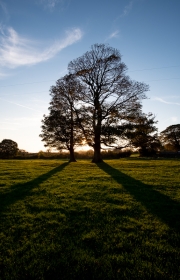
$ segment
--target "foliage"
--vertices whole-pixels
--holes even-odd
[[[89,161],[80,161],[75,164],[59,160],[4,160],[0,162],[0,280],[22,280],[26,279],[55,280],[95,279],[99,280],[126,279],[136,280],[155,279],[171,280],[179,279],[180,271],[180,184],[179,160],[150,160],[139,158],[128,158],[119,160],[109,160],[100,164],[94,164]]]
[[[173,125],[169,126],[164,130],[160,133],[160,140],[165,148],[167,147],[168,150],[180,151],[180,124],[175,124],[177,125]]]
[[[140,149],[139,150],[140,156],[150,156],[155,155],[160,148],[160,141],[159,141],[157,133],[156,134],[157,129],[155,125],[158,121],[155,121],[155,116],[151,113],[146,114],[142,113],[141,114],[137,114],[135,118],[133,119],[129,130],[127,130],[126,135],[129,140],[132,147]]]
[[[38,152],[38,158],[40,159],[44,159],[45,157],[45,155],[43,151],[42,150]]]
[[[105,159],[116,159],[130,157],[132,153],[131,149],[124,149],[122,150],[114,150],[102,151],[102,158]]]
[[[140,101],[146,97],[144,93],[148,90],[148,86],[142,83],[132,81],[126,74],[127,67],[121,60],[121,56],[119,51],[104,44],[96,44],[92,46],[90,51],[88,51],[80,57],[70,62],[68,68],[71,74],[76,75],[78,79],[83,85],[85,89],[82,100],[83,105],[79,111],[79,119],[84,121],[80,121],[82,131],[83,131],[86,141],[94,150],[93,162],[102,162],[101,151],[101,145],[103,144],[108,146],[112,146],[118,140],[115,133],[117,132],[116,127],[126,120],[128,116],[133,114],[138,111],[141,107]]]
[[[4,139],[0,144],[0,158],[4,158],[4,159],[8,158],[12,158],[17,154],[18,150],[18,146],[16,142],[12,140],[8,139]]]
[[[17,153],[16,159],[17,157],[22,158],[26,158],[28,156],[28,152],[26,150],[20,149],[19,149]]]

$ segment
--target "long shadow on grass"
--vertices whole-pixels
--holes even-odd
[[[0,194],[0,212],[1,212],[7,207],[19,200],[21,200],[25,198],[27,196],[31,195],[31,190],[50,178],[50,177],[59,172],[63,170],[69,163],[70,162],[66,162],[57,167],[44,174],[43,174],[36,178],[32,180],[25,183],[16,184],[11,187],[9,192],[8,193]]]
[[[169,197],[155,190],[153,185],[149,185],[145,184],[140,181],[133,178],[123,173],[107,164],[104,162],[96,165],[108,174],[115,180],[120,184],[138,201],[145,206],[148,211],[165,223],[171,228],[180,233],[180,205],[178,202],[174,201]]]

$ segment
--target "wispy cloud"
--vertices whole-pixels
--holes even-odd
[[[4,71],[1,69],[10,68],[15,68],[20,66],[31,65],[46,61],[52,58],[59,52],[63,49],[73,44],[81,39],[83,35],[81,30],[78,28],[76,28],[66,31],[64,38],[55,42],[49,47],[43,50],[39,49],[36,42],[28,39],[19,35],[14,29],[10,27],[5,29],[5,28],[0,27],[0,68],[1,66],[0,72],[2,77]]]
[[[40,5],[41,4],[46,8],[47,8],[51,10],[53,10],[56,5],[61,2],[63,1],[61,0],[39,0]]]
[[[110,34],[109,39],[111,38],[115,38],[119,37],[119,31],[118,30],[114,31],[114,32]]]
[[[50,9],[48,10],[53,11],[56,5],[57,6],[59,3],[61,6],[61,8],[68,5],[69,4],[69,0],[37,0],[37,2],[41,4],[46,9]]]
[[[45,1],[47,6],[47,7],[52,8],[56,7],[54,6],[60,1],[56,0],[47,0]]]
[[[135,1],[136,0],[131,0],[124,8],[120,15],[113,21],[116,22],[121,18],[125,17],[129,14],[133,7],[133,5]]]
[[[126,5],[121,16],[121,17],[126,16],[128,15],[131,10],[133,6],[133,1],[130,1],[128,5]]]
[[[114,38],[118,38],[119,36],[119,30],[117,30],[113,32],[105,39],[105,42],[109,40],[110,39]]]
[[[166,101],[161,98],[157,97],[153,98],[153,99],[166,104],[172,105],[176,105],[180,106],[180,103],[176,102],[170,102]]]
[[[37,126],[37,124],[41,123],[42,115],[32,115],[32,117],[27,117],[11,118],[7,118],[2,121],[0,121],[0,129],[3,130],[11,130],[15,131],[20,130],[24,127],[30,127]]]
[[[6,6],[4,2],[2,1],[0,1],[0,10],[1,8],[3,12],[8,18],[9,16],[9,14]]]
[[[17,106],[21,107],[34,111],[42,113],[41,111],[34,109],[24,105],[14,102],[13,102],[0,98],[0,100],[13,104]]]

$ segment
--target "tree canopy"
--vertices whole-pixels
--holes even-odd
[[[176,151],[180,151],[180,124],[176,124],[174,125],[168,126],[167,128],[160,133],[160,139],[162,143],[164,146],[169,145],[172,149],[172,150]]]
[[[18,150],[18,145],[15,141],[8,139],[4,139],[0,144],[0,158],[4,158],[2,159],[8,158],[12,158],[17,154]]]
[[[88,143],[94,148],[94,153],[93,162],[102,162],[101,151],[102,144],[109,146],[117,140],[116,135],[117,129],[114,129],[117,125],[122,123],[131,115],[141,109],[141,100],[146,98],[145,93],[148,89],[147,85],[143,83],[132,81],[126,74],[127,67],[121,60],[121,56],[119,51],[111,47],[104,44],[96,44],[92,46],[90,51],[88,51],[80,57],[70,62],[68,68],[71,74],[76,75],[78,79],[86,89],[83,96],[83,109],[80,113],[82,119],[84,113],[87,112],[89,120],[88,125],[88,130],[84,129],[83,132],[86,139],[88,139]],[[107,127],[111,134],[107,138],[107,134],[103,135],[103,131],[107,131]]]
[[[132,146],[132,147],[136,148],[140,148],[139,149],[140,156],[146,156],[155,154],[159,150],[161,145],[158,136],[157,131],[157,127],[154,125],[158,122],[156,121],[155,120],[155,116],[151,113],[146,114],[141,112],[140,114],[138,113],[134,119],[132,121],[129,126],[130,126],[126,133],[127,138]]]
[[[121,53],[116,49],[104,44],[96,44],[91,47],[90,51],[88,51],[80,57],[70,62],[68,66],[69,74],[58,80],[55,86],[51,86],[50,93],[52,97],[49,109],[49,115],[44,117],[42,121],[42,132],[40,135],[45,143],[45,146],[54,147],[58,149],[68,149],[70,153],[70,161],[75,161],[74,154],[74,149],[75,145],[79,145],[85,142],[94,149],[93,162],[97,163],[102,161],[101,152],[102,147],[123,148],[121,141],[125,138],[125,133],[129,126],[130,120],[134,119],[141,110],[142,106],[141,102],[146,96],[145,94],[148,89],[148,85],[140,82],[132,81],[126,73],[127,69],[126,65],[121,60]]]

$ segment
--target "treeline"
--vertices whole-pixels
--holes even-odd
[[[40,151],[37,153],[30,153],[22,149],[18,149],[18,147],[17,143],[9,139],[4,139],[0,144],[0,159],[56,159],[63,159],[68,160],[70,159],[68,151],[65,151],[53,152],[49,150],[45,151]],[[129,148],[125,148],[127,149],[119,150],[105,150],[101,151],[102,160],[103,159],[116,159],[128,157],[133,156],[141,156],[140,151],[141,150],[136,150]],[[173,145],[169,143],[170,144],[161,145],[161,148],[157,151],[151,150],[153,151],[149,151],[146,157],[154,157],[175,158],[179,158],[180,156],[180,151],[177,151]],[[74,152],[75,158],[78,159],[92,159],[93,155],[93,151],[94,150],[91,149],[87,150],[79,150]]]
[[[69,160],[69,153],[67,152],[49,152],[40,151],[37,153],[29,153],[23,150],[19,150],[15,156],[12,158],[17,159],[64,159]],[[102,158],[105,159],[115,159],[127,157],[131,156],[133,152],[131,149],[126,149],[122,151],[114,151],[110,150],[106,151],[102,151]],[[93,155],[93,150],[81,150],[76,152],[74,152],[76,159],[92,159]]]

